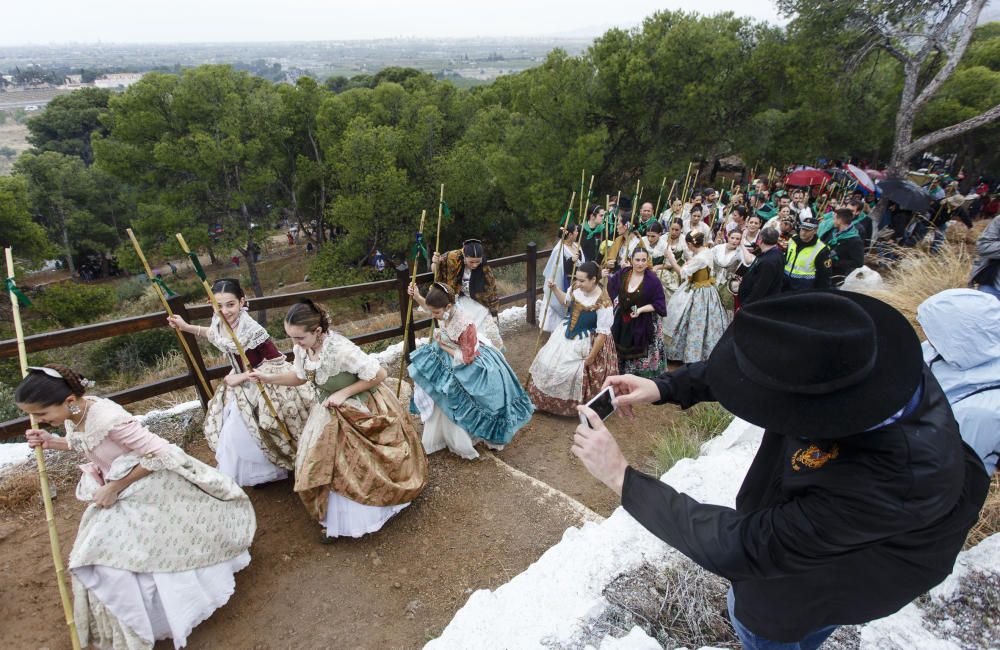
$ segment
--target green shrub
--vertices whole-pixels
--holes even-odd
[[[14,388],[0,381],[0,422],[3,422],[14,419],[21,414],[14,401]]]
[[[118,304],[126,303],[135,301],[143,297],[150,285],[147,279],[143,276],[135,276],[119,282],[115,285],[115,293]]]
[[[155,366],[157,362],[177,345],[175,335],[168,327],[151,330],[120,336],[103,341],[94,347],[90,353],[87,367],[94,378],[107,379],[118,374],[122,374],[134,377],[139,375],[145,370]]]
[[[78,324],[90,322],[114,309],[118,305],[114,289],[106,287],[72,283],[68,282],[47,286],[41,294],[36,303],[39,311],[51,317],[64,327],[70,327]]]
[[[706,402],[694,406],[686,411],[679,413],[666,430],[659,436],[654,449],[654,469],[660,473],[665,472],[681,459],[698,457],[702,443],[720,434],[732,421],[733,415],[716,402]]]

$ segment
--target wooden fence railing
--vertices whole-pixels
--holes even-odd
[[[254,298],[249,299],[249,310],[256,311],[289,306],[304,298],[322,301],[395,290],[399,301],[400,325],[351,337],[352,341],[360,345],[402,336],[406,317],[410,274],[405,263],[396,268],[396,278],[361,284]],[[28,354],[122,335],[166,327],[166,313],[162,311],[140,316],[29,336],[24,340]],[[224,377],[231,369],[228,364],[207,368],[193,335],[185,334],[195,361],[186,358],[188,373],[119,391],[105,396],[123,405],[194,386],[203,405],[210,399],[197,380],[196,366],[208,380]],[[526,321],[531,324],[536,322],[535,299],[542,290],[537,277],[537,262],[550,256],[551,249],[538,251],[536,243],[528,243],[525,253],[488,260],[493,269],[520,264],[526,267],[525,290],[499,298],[502,305],[526,300]],[[185,305],[180,296],[168,300],[173,311],[189,322],[212,317],[211,305]],[[0,423],[0,440],[21,435],[26,428],[27,417]],[[0,358],[17,357],[16,339],[0,340]],[[409,331],[409,351],[415,348],[415,331],[430,326],[430,318],[412,322]],[[430,271],[416,275],[419,285],[433,280]]]

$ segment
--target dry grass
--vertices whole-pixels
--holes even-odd
[[[975,249],[964,242],[953,243],[949,241],[936,255],[920,248],[900,249],[898,253],[900,258],[883,276],[884,284],[880,289],[867,291],[871,295],[893,306],[907,317],[921,338],[925,338],[916,318],[917,307],[926,299],[946,289],[967,287]]]
[[[995,472],[993,477],[988,495],[981,511],[979,520],[969,533],[965,547],[967,549],[972,547],[994,534],[1000,532],[1000,472]]]

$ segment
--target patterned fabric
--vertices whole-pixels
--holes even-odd
[[[506,445],[519,429],[530,420],[534,407],[501,353],[489,345],[481,345],[477,356],[468,365],[457,362],[449,351],[458,348],[460,336],[466,331],[468,319],[459,308],[454,308],[452,317],[441,326],[437,339],[418,348],[412,355],[408,371],[415,384],[421,388],[451,421],[473,436],[495,445]]]
[[[245,494],[231,479],[188,455],[175,446],[168,443],[157,446],[158,451],[143,454],[123,453],[114,460],[102,478],[107,481],[123,478],[138,464],[154,473],[134,482],[121,492],[116,503],[108,509],[92,505],[84,512],[69,561],[69,568],[98,564],[136,572],[171,572],[206,566],[234,557],[248,548],[256,527],[253,510]],[[88,461],[101,465],[101,446],[128,445],[135,437],[120,432],[138,426],[122,407],[104,398],[88,398],[91,404],[80,431],[68,422],[66,429],[71,448],[82,449],[80,443],[100,439],[99,443],[85,451]],[[83,473],[77,488],[77,498],[88,502],[103,482],[90,473]],[[144,437],[166,442],[142,428]]]
[[[426,484],[427,462],[419,438],[407,414],[384,381],[360,399],[356,396],[346,401],[339,407],[327,409],[319,402],[314,405],[302,433],[296,460],[295,488],[310,514],[319,521],[324,521],[331,491],[362,505],[385,506],[407,503],[420,494]],[[300,378],[312,378],[310,383],[323,382],[317,386],[324,400],[329,395],[325,387],[342,373],[349,373],[365,381],[374,380],[380,368],[376,359],[342,336],[329,332],[317,360],[307,360],[305,349],[295,347],[295,370]]]
[[[245,311],[241,311],[237,324],[233,329],[244,350],[256,348],[271,338],[265,328],[258,323]],[[207,338],[217,348],[230,355],[238,355],[238,350],[224,325],[217,315],[213,315],[208,331]]]
[[[617,352],[613,339],[609,336],[605,336],[604,342],[594,362],[584,367],[583,361],[586,357],[570,356],[569,348],[583,342],[587,349],[586,354],[589,355],[592,340],[588,337],[581,339],[567,339],[556,331],[549,340],[556,349],[547,351],[549,344],[543,347],[536,358],[536,362],[551,357],[562,359],[561,364],[568,365],[572,364],[578,368],[573,374],[578,374],[579,381],[571,386],[581,388],[579,399],[561,399],[542,391],[535,382],[540,373],[533,363],[531,379],[528,386],[528,393],[535,406],[539,410],[562,416],[577,416],[577,405],[587,402],[599,393],[607,377],[619,373]],[[546,364],[538,367],[551,367]]]
[[[208,404],[203,429],[207,442],[214,452],[217,448],[227,402],[233,401],[250,434],[269,461],[279,467],[290,470],[294,467],[295,449],[311,408],[317,402],[313,384],[307,384],[298,387],[267,385],[266,389],[272,403],[293,438],[290,442],[281,430],[277,421],[262,399],[259,386],[252,382],[246,382],[236,387],[230,387],[221,381],[215,394]],[[276,374],[292,372],[294,368],[283,358],[265,360],[257,369],[265,373]]]
[[[692,363],[707,359],[728,325],[729,317],[720,299],[719,293],[712,278],[715,257],[711,248],[700,252],[682,268],[682,272],[688,278],[671,299],[667,309],[668,315],[664,322],[664,333],[671,340],[666,347],[666,355],[668,359]]]
[[[315,360],[309,359],[305,349],[298,346],[293,347],[294,358],[293,365],[295,374],[301,379],[306,379],[315,384],[320,393],[320,401],[329,396],[328,392],[324,394],[321,387],[326,384],[328,379],[343,372],[349,372],[364,381],[373,381],[381,368],[381,366],[375,357],[367,354],[346,337],[334,332],[328,332],[325,337],[319,354]]]
[[[329,493],[334,492],[360,504],[374,506],[397,505],[410,502],[422,492],[427,479],[427,461],[419,438],[407,414],[388,387],[383,383],[374,388],[366,406],[357,405],[356,400],[349,400],[339,407],[328,409],[319,404],[315,406],[303,432],[296,460],[295,490],[312,516],[319,521],[325,520]]]
[[[653,340],[649,346],[645,356],[634,359],[623,359],[619,356],[620,374],[631,374],[646,377],[655,377],[665,372],[667,368],[667,357],[664,352],[663,331],[662,318],[655,318],[655,331]]]
[[[443,282],[449,285],[456,296],[462,294],[462,281],[465,268],[464,255],[461,250],[454,250],[446,253],[444,264],[439,266],[435,275],[435,280]],[[477,270],[481,269],[483,276],[483,286],[482,290],[469,297],[484,306],[492,316],[496,316],[499,309],[499,300],[496,289],[496,281],[492,271],[488,264],[484,262]]]

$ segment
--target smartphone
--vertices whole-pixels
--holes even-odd
[[[602,420],[606,420],[615,410],[613,389],[609,386],[603,390],[585,405],[591,409],[600,416]],[[589,422],[583,413],[579,413],[579,417],[582,424],[589,426]]]

